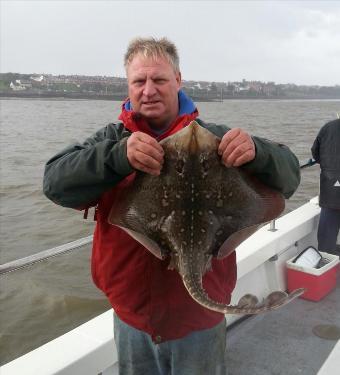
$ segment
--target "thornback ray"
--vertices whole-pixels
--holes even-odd
[[[280,215],[284,208],[284,199],[282,194],[266,186],[241,168],[228,168],[223,165],[217,151],[220,139],[194,121],[185,128],[160,142],[164,151],[164,163],[159,177],[137,171],[133,183],[121,191],[110,212],[108,219],[109,223],[121,227],[153,254],[163,260],[170,258],[169,268],[178,271],[189,294],[195,301],[209,309],[226,314],[256,314],[278,308],[286,304],[303,293],[304,289],[297,289],[289,294],[279,291],[272,293],[260,304],[255,296],[249,294],[242,297],[236,306],[222,304],[211,299],[202,287],[202,276],[210,270],[212,257],[220,259],[228,256],[235,248],[252,234],[262,225]]]

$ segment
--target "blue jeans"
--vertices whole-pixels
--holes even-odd
[[[226,375],[226,324],[225,319],[213,328],[200,331],[196,331],[180,339],[170,340],[159,344],[155,344],[149,335],[128,325],[122,321],[114,313],[114,335],[118,353],[119,371],[119,375]]]
[[[340,255],[337,251],[336,247],[337,237],[339,232],[340,224],[340,210],[331,209],[322,207],[321,210],[317,235],[318,241],[318,250],[321,251],[333,254]]]

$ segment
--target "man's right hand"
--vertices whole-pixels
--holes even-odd
[[[156,176],[160,174],[164,159],[164,152],[161,145],[153,138],[147,134],[142,132],[135,132],[127,139],[127,157],[130,164],[134,169],[142,171]]]

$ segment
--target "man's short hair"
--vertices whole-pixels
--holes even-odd
[[[153,38],[136,38],[129,43],[127,51],[124,57],[124,65],[126,70],[133,59],[137,54],[140,54],[146,58],[150,58],[154,59],[161,58],[165,58],[170,64],[173,68],[176,73],[180,72],[179,65],[179,58],[176,46],[170,41],[166,38],[157,39]]]

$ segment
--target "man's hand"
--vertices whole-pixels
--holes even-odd
[[[156,176],[159,175],[163,164],[163,160],[164,152],[160,144],[153,138],[147,134],[142,132],[135,132],[127,139],[127,157],[130,164],[133,168]]]
[[[253,160],[255,157],[255,145],[250,135],[246,132],[239,128],[233,128],[224,135],[219,145],[218,150],[218,154],[221,156],[222,162],[226,167],[238,167],[248,162]]]

